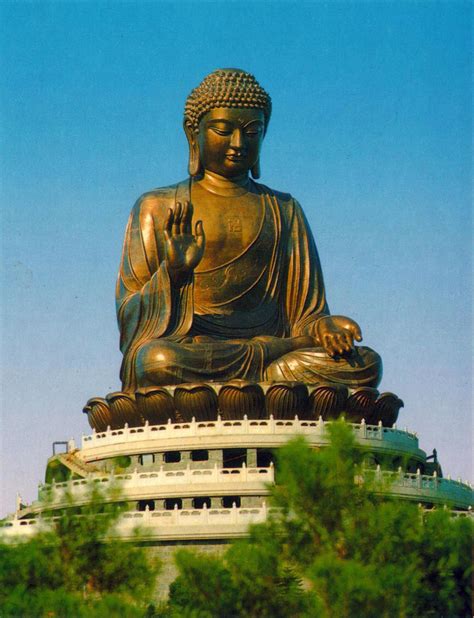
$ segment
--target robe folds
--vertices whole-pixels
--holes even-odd
[[[168,211],[178,202],[190,201],[190,180],[146,193],[135,204],[127,226],[116,290],[117,315],[121,337],[120,346],[123,356],[121,375],[124,392],[134,392],[138,387],[204,381],[225,381],[237,378],[253,380],[299,380],[311,383],[324,381],[341,382],[351,386],[374,386],[380,380],[381,362],[377,354],[368,348],[359,347],[353,357],[346,359],[332,359],[320,348],[293,349],[292,340],[303,335],[313,335],[315,322],[321,317],[329,314],[320,264],[313,237],[301,207],[292,197],[251,181],[251,189],[260,209],[255,232],[230,259],[222,260],[217,254],[206,261],[207,269],[198,264],[193,274],[179,287],[172,286],[166,265],[164,227]],[[206,219],[202,217],[205,232]]]

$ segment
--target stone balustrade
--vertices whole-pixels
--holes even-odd
[[[246,535],[250,524],[260,523],[266,520],[269,510],[264,502],[261,507],[220,509],[213,508],[172,510],[162,511],[131,511],[123,513],[116,525],[111,536],[117,536],[126,539],[137,540],[136,529],[140,529],[140,538],[158,540],[211,539],[221,539],[242,537]],[[31,537],[38,532],[48,530],[53,522],[59,518],[54,517],[49,519],[38,518],[34,519],[16,519],[4,522],[0,526],[0,538],[5,541]]]
[[[415,474],[404,472],[400,470],[398,472],[382,471],[379,465],[375,471],[366,471],[365,474],[380,484],[384,493],[390,493],[401,498],[415,500],[419,502],[429,501],[437,505],[445,505],[468,509],[473,506],[473,489],[471,484],[446,478],[439,478],[436,473],[432,475],[423,475],[419,471]]]
[[[40,485],[38,493],[38,500],[29,507],[30,513],[39,512],[44,509],[45,502],[55,508],[67,505],[70,498],[77,504],[86,503],[90,498],[92,487],[99,486],[105,501],[114,499],[111,489],[118,488],[122,500],[140,500],[152,497],[156,499],[189,495],[195,496],[204,495],[240,495],[260,493],[267,493],[266,484],[274,482],[274,466],[262,468],[220,468],[216,466],[208,469],[197,469],[169,470],[160,469],[152,472],[143,472],[136,470],[130,473],[105,476],[93,476],[83,479],[70,480],[66,482]]]
[[[269,513],[276,511],[263,502],[261,507],[243,508],[213,508],[152,511],[148,509],[141,511],[130,511],[123,513],[110,536],[117,536],[125,540],[137,540],[136,531],[140,529],[139,538],[146,540],[160,541],[171,540],[227,539],[243,537],[247,534],[249,525],[264,522]],[[47,518],[16,519],[5,521],[0,524],[0,537],[4,542],[26,539],[41,531],[48,530],[57,517]],[[417,489],[424,488],[425,482],[433,483],[433,478],[420,475],[404,475],[404,477],[413,476],[418,477],[414,479],[404,478],[397,486],[396,482],[393,487],[410,487],[413,480],[417,485]],[[443,480],[451,487],[457,482],[439,478],[437,484],[430,486],[429,490],[438,489],[443,486]],[[472,510],[452,511],[454,516],[472,516]]]
[[[114,499],[110,490],[119,486],[121,499],[128,500],[160,499],[172,497],[218,495],[268,495],[268,485],[275,481],[273,465],[267,468],[226,468],[192,469],[188,467],[183,470],[160,470],[149,472],[134,471],[128,474],[121,474],[80,479],[40,486],[38,500],[28,507],[28,513],[36,513],[44,509],[45,500],[54,508],[60,508],[68,504],[68,495],[77,503],[81,504],[88,501],[92,487],[97,484],[103,491],[105,500]],[[397,496],[401,498],[468,509],[473,503],[473,490],[470,484],[459,481],[427,475],[407,473],[401,470],[395,472],[383,470],[378,466],[376,470],[366,469],[363,474],[368,480],[373,481],[380,492]]]
[[[324,446],[328,444],[327,425],[332,421],[316,420],[301,420],[297,416],[291,420],[273,418],[256,420],[247,419],[235,420],[224,420],[220,418],[214,421],[198,422],[194,420],[187,423],[169,423],[162,425],[147,425],[140,427],[125,427],[121,429],[110,429],[104,432],[95,432],[82,438],[82,449],[76,453],[86,461],[90,461],[125,454],[197,448],[196,444],[205,441],[206,448],[224,448],[257,445],[272,447],[281,446],[294,435],[304,435],[312,446]],[[408,453],[421,460],[425,458],[425,453],[418,448],[418,439],[415,433],[393,427],[383,427],[381,423],[377,425],[368,425],[363,421],[350,424],[358,442],[370,450],[386,451],[404,454]]]

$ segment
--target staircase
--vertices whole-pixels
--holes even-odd
[[[99,470],[94,466],[85,462],[76,455],[76,452],[71,452],[58,454],[57,457],[58,461],[65,466],[74,474],[80,477],[84,478],[91,474]]]

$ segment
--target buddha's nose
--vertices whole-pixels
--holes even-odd
[[[240,129],[235,129],[232,134],[230,142],[230,146],[237,149],[242,149],[244,146],[243,131]]]

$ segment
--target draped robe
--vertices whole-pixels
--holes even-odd
[[[186,180],[173,186],[157,189],[142,196],[134,206],[127,227],[116,291],[117,313],[121,336],[120,345],[124,357],[121,372],[123,391],[131,392],[142,386],[199,381],[224,381],[236,378],[255,380],[299,380],[311,383],[325,381],[340,382],[353,386],[375,386],[380,379],[381,361],[377,354],[368,348],[359,347],[351,358],[331,359],[321,347],[293,349],[294,338],[314,334],[315,323],[321,317],[329,314],[320,264],[313,237],[300,205],[291,196],[250,181],[250,192],[259,210],[254,231],[236,254],[223,261],[213,254],[205,269],[200,264],[180,287],[173,286],[166,266],[164,228],[168,209],[190,198],[190,181]],[[206,220],[203,216],[203,226],[206,231]]]

